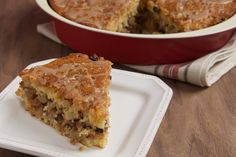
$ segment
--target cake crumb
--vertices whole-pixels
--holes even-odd
[[[86,146],[82,145],[79,147],[79,151],[84,151],[88,148]]]

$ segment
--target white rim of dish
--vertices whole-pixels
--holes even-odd
[[[123,33],[115,32],[104,30],[99,29],[87,26],[77,23],[65,18],[62,16],[58,14],[52,9],[48,3],[48,0],[36,0],[36,2],[40,8],[53,17],[61,21],[71,25],[77,27],[87,30],[93,31],[95,32],[107,34],[111,35],[127,37],[134,38],[138,38],[157,39],[163,39],[182,38],[190,38],[204,36],[212,35],[218,33],[219,33],[232,29],[236,28],[236,14],[227,20],[219,24],[206,28],[194,31],[178,33],[164,34],[158,34],[154,35],[148,34],[139,34]]]

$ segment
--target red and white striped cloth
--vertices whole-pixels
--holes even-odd
[[[164,77],[178,80],[194,84],[200,86],[204,87],[208,87],[212,85],[231,69],[236,66],[236,33],[229,42],[222,48],[218,50],[200,58],[190,62],[178,64],[158,65],[151,65],[147,66],[137,65],[125,65],[131,68],[138,70],[141,72],[149,73],[155,75]],[[52,23],[44,23],[46,24],[41,24],[37,26],[37,31],[41,34],[61,44],[63,44],[58,37],[57,37]]]

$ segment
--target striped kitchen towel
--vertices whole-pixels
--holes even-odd
[[[149,73],[155,75],[164,77],[178,80],[183,81],[204,87],[208,87],[212,85],[231,69],[236,66],[236,33],[229,42],[221,49],[211,53],[193,61],[179,64],[157,65],[150,65],[146,66],[140,65],[124,65],[136,70],[142,72]],[[37,26],[37,31],[41,34],[61,44],[63,44],[58,37],[57,37],[52,23],[44,23],[46,24],[41,24]]]

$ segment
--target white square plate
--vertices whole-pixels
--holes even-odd
[[[26,153],[39,156],[62,157],[144,157],[147,153],[167,108],[172,96],[172,90],[164,83],[156,77],[142,74],[113,69],[112,72],[112,83],[110,91],[112,102],[110,109],[110,121],[111,127],[109,131],[109,139],[107,147],[103,149],[92,148],[81,152],[78,150],[78,146],[74,146],[69,143],[67,138],[60,135],[52,128],[44,124],[32,116],[24,110],[19,99],[15,94],[15,92],[19,86],[20,78],[18,77],[9,84],[0,94],[0,147]],[[52,60],[45,60],[47,61],[38,62],[31,65],[27,68],[47,63]]]

